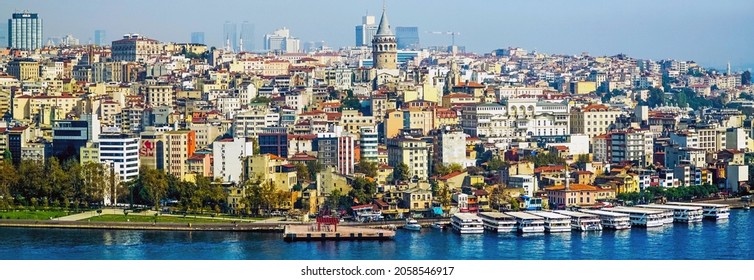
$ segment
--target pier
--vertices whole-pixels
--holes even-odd
[[[395,231],[362,227],[343,226],[331,227],[325,226],[318,229],[316,224],[309,224],[307,225],[286,225],[284,228],[283,239],[288,242],[297,241],[323,241],[330,240],[334,241],[349,240],[392,240],[395,235]]]

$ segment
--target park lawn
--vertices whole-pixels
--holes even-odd
[[[65,211],[43,210],[38,211],[30,210],[19,210],[21,211],[16,211],[0,212],[0,219],[11,219],[34,220],[48,220],[51,218],[56,218],[66,216],[70,214]]]
[[[155,216],[131,215],[126,216],[124,215],[120,215],[104,214],[106,215],[94,216],[90,218],[82,219],[87,221],[96,222],[147,222],[151,223],[155,221]],[[234,222],[229,220],[209,219],[188,217],[162,216],[157,216],[157,223],[231,223]]]

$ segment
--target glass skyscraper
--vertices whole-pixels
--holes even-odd
[[[256,46],[255,47],[254,29],[254,25],[246,21],[245,21],[241,23],[240,37],[243,41],[243,50],[246,51],[251,51],[255,50]],[[237,51],[241,51],[240,49]]]
[[[38,14],[34,13],[22,12],[24,13],[13,13],[12,18],[8,20],[8,47],[23,50],[33,50],[41,48],[43,45],[43,24],[42,19],[38,17]]]
[[[225,48],[229,42],[231,50],[238,51],[238,41],[237,24],[232,22],[226,21],[223,28],[222,46]]]
[[[204,32],[192,32],[191,34],[191,38],[190,42],[193,44],[205,44],[205,36]]]
[[[402,50],[411,49],[418,49],[420,45],[419,44],[419,38],[418,27],[396,27],[397,48]]]
[[[98,46],[103,46],[108,44],[106,40],[106,31],[104,30],[95,30],[94,37],[94,44]]]
[[[376,25],[374,16],[367,16],[362,17],[362,24],[355,26],[355,44],[357,47],[364,46],[371,46],[372,40],[377,31],[378,26]]]

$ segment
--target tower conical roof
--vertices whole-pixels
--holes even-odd
[[[386,9],[383,9],[383,11],[378,29],[375,35],[378,36],[393,36],[386,14]]]

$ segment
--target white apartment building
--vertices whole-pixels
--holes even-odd
[[[140,165],[139,158],[139,138],[128,134],[112,133],[104,133],[99,135],[99,140],[100,162],[104,163],[108,162],[112,164],[111,167],[115,168],[115,173],[118,174],[120,181],[127,182],[137,178],[139,174],[139,169]]]
[[[245,141],[245,138],[227,138],[213,142],[213,173],[216,178],[221,178],[223,182],[232,182],[237,183],[241,181],[243,172],[242,165],[243,159],[248,156],[251,156],[253,152],[253,143]]]

